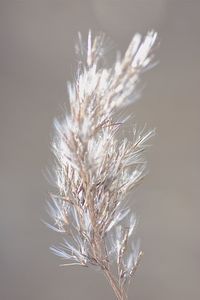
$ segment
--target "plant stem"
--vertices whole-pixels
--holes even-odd
[[[104,273],[110,284],[118,300],[125,300],[126,298],[126,296],[125,296],[123,291],[121,290],[120,289],[117,284],[116,280],[114,279],[112,275],[108,269],[106,269],[105,268]]]

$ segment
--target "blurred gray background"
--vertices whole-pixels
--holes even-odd
[[[74,44],[79,30],[85,37],[90,27],[94,32],[105,31],[118,49],[125,50],[135,32],[145,33],[149,29],[154,28],[159,32],[160,46],[156,54],[160,64],[142,78],[145,88],[142,98],[131,107],[138,124],[142,125],[147,121],[148,127],[157,127],[157,135],[148,154],[150,173],[144,182],[132,196],[136,212],[140,217],[140,224],[137,235],[141,237],[144,256],[136,277],[129,290],[129,299],[146,300],[177,300],[200,299],[200,239],[199,230],[200,222],[199,175],[200,125],[199,116],[200,102],[199,98],[200,82],[200,0],[47,0],[0,0],[0,7],[0,300],[37,300],[116,299],[102,274],[85,268],[61,268],[59,259],[49,252],[48,247],[57,240],[57,235],[46,228],[40,220],[46,218],[45,202],[48,198],[48,192],[51,188],[43,175],[47,166],[51,165],[50,144],[53,118],[58,115],[67,99],[66,80],[72,80],[75,68]]]

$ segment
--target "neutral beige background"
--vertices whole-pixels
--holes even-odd
[[[87,269],[71,268],[62,268],[58,266],[60,261],[48,251],[48,247],[57,240],[57,235],[50,231],[39,220],[46,217],[45,202],[48,197],[47,192],[51,189],[43,174],[47,166],[51,164],[50,145],[53,118],[60,113],[61,108],[67,99],[66,80],[72,79],[75,68],[74,43],[79,29],[85,36],[90,27],[93,31],[104,30],[118,48],[124,51],[135,31],[145,32],[149,27],[158,30],[161,44],[157,54],[160,64],[143,78],[145,88],[142,99],[131,108],[139,125],[146,123],[157,128],[157,136],[148,155],[150,174],[144,183],[133,195],[133,207],[141,218],[138,233],[142,240],[142,246],[145,254],[134,283],[129,290],[129,299],[146,300],[177,300],[200,299],[200,228],[199,169],[200,142],[199,138],[200,126],[199,116],[200,102],[200,0],[50,0],[0,0],[0,7],[0,300],[42,300],[115,299],[102,274]]]

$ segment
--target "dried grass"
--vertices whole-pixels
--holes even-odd
[[[52,146],[56,159],[55,178],[58,191],[58,195],[52,195],[52,200],[49,204],[49,212],[55,224],[48,226],[64,236],[63,242],[57,247],[51,247],[52,251],[64,260],[63,265],[80,265],[102,270],[112,287],[117,298],[122,300],[127,299],[126,290],[128,283],[135,273],[142,254],[140,250],[139,243],[134,241],[133,236],[136,224],[136,217],[132,213],[127,202],[127,194],[135,188],[144,176],[146,164],[143,154],[147,147],[146,143],[153,135],[154,131],[137,130],[134,126],[132,142],[126,139],[118,140],[116,134],[126,120],[115,121],[117,113],[132,102],[136,95],[136,87],[142,72],[149,68],[152,57],[152,48],[156,40],[157,33],[151,31],[143,38],[138,34],[134,36],[123,58],[118,55],[115,63],[111,69],[103,66],[105,36],[103,34],[97,35],[93,40],[89,31],[87,46],[83,43],[80,34],[77,49],[80,59],[77,75],[74,83],[68,83],[70,110],[61,121],[55,120],[55,136]]]

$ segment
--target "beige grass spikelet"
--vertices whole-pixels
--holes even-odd
[[[154,31],[150,31],[144,38],[138,34],[134,36],[123,58],[118,55],[115,63],[111,68],[106,68],[103,63],[105,37],[102,33],[93,38],[90,31],[88,35],[88,40],[86,46],[82,41],[81,35],[79,33],[79,44],[76,48],[80,59],[76,80],[72,83],[68,83],[68,88],[70,112],[65,115],[61,121],[55,120],[55,134],[52,148],[56,159],[55,178],[58,191],[57,195],[53,195],[48,205],[49,213],[53,220],[53,224],[48,226],[64,236],[62,243],[58,246],[51,247],[51,250],[63,260],[63,265],[80,265],[95,268],[102,271],[107,278],[117,298],[122,300],[127,299],[126,290],[128,283],[135,273],[142,254],[138,242],[133,240],[133,235],[137,221],[126,200],[126,195],[137,186],[145,174],[146,162],[143,156],[148,140],[154,135],[154,131],[138,130],[134,127],[132,140],[117,140],[117,134],[125,121],[116,121],[116,115],[126,106],[131,104],[137,95],[136,90],[141,73],[151,66],[153,56],[152,49],[155,43],[157,35]]]

